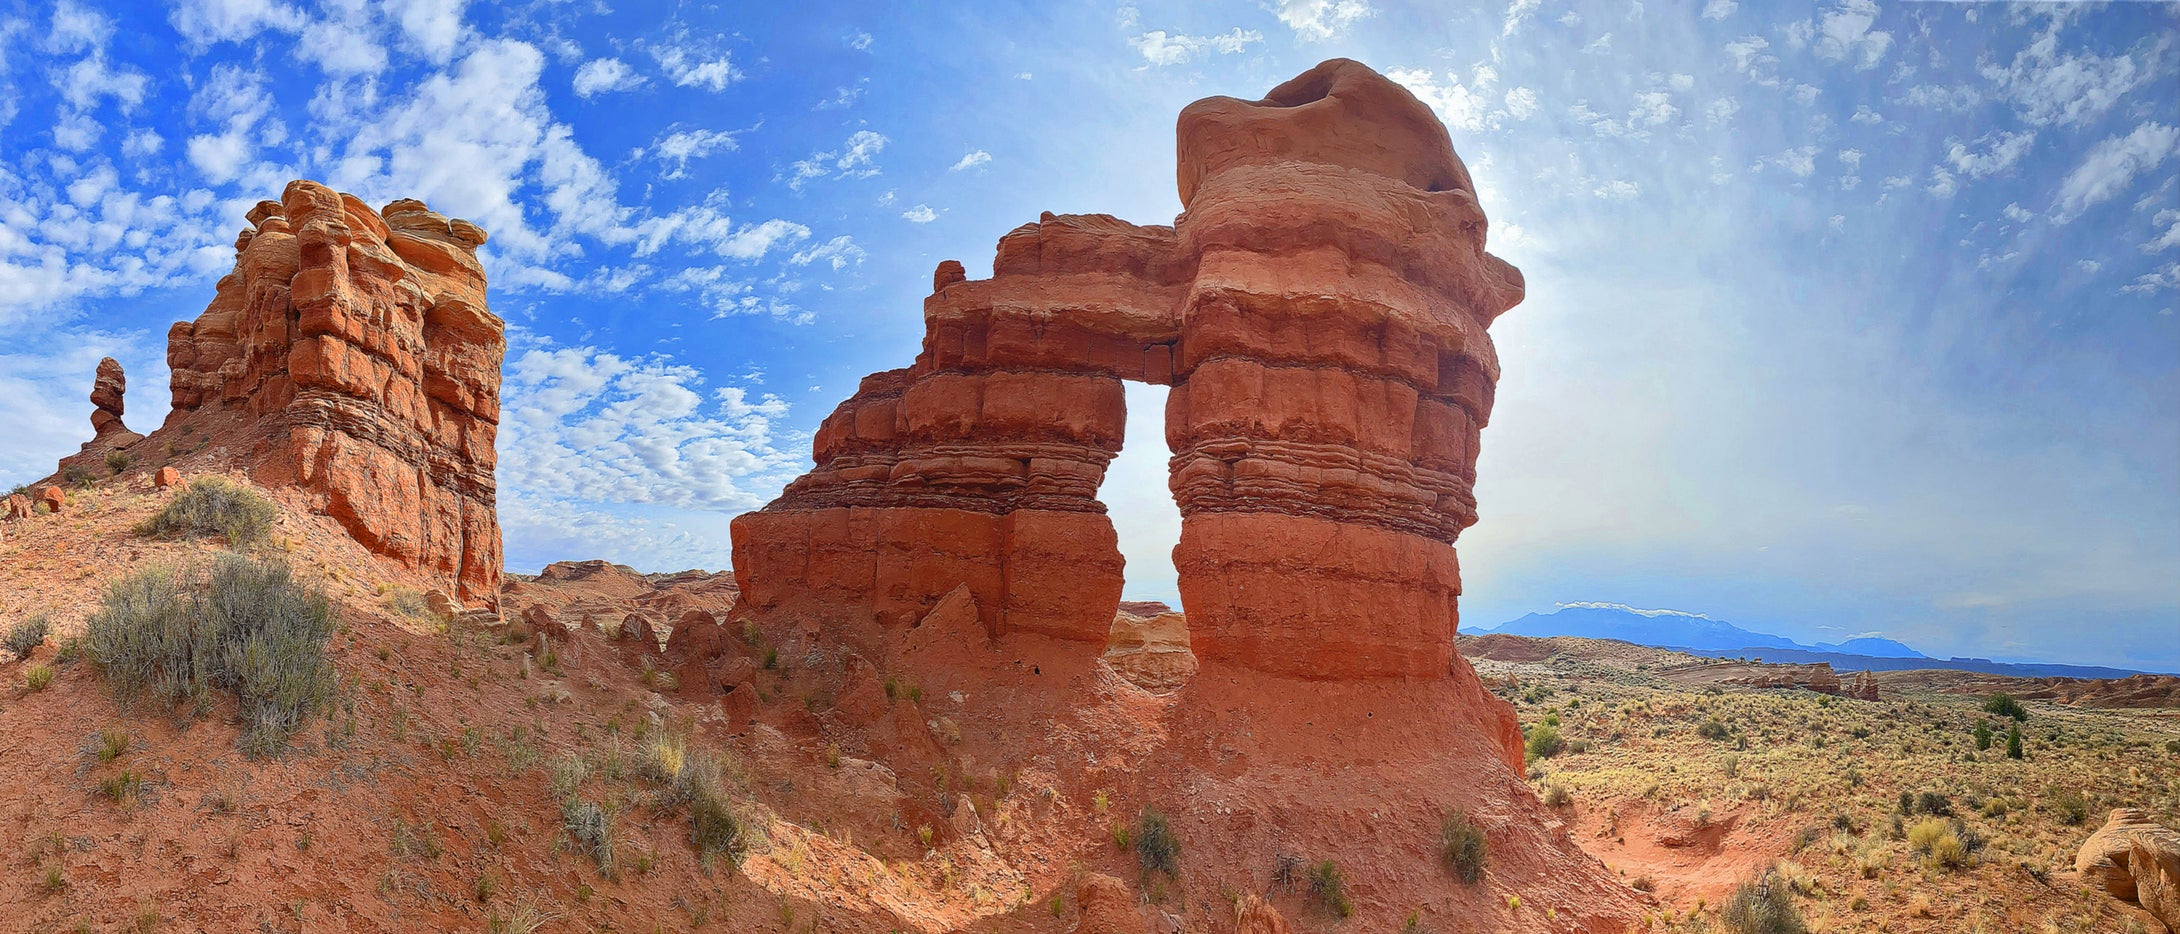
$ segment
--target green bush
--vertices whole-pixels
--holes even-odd
[[[1990,748],[1993,738],[1993,731],[1988,721],[1979,720],[1974,727],[1973,735],[1977,751],[1984,751]]]
[[[1998,693],[1988,697],[1982,707],[1985,712],[2000,716],[2010,717],[2018,722],[2025,722],[2029,716],[2027,711],[2015,698],[2005,693]]]
[[[51,621],[47,615],[41,613],[18,622],[9,629],[4,640],[0,640],[0,645],[13,652],[19,657],[27,658],[32,650],[43,643],[50,633]]]
[[[1535,724],[1528,730],[1525,745],[1528,755],[1533,758],[1549,758],[1561,751],[1563,744],[1559,731],[1549,724]]]
[[[2092,803],[2080,793],[2071,790],[2061,792],[2055,795],[2052,804],[2055,815],[2065,826],[2079,826],[2086,822],[2093,809]]]
[[[1480,879],[1487,861],[1488,841],[1483,830],[1472,822],[1464,812],[1455,811],[1446,815],[1442,822],[1440,846],[1441,857],[1449,869],[1465,884],[1476,884]]]
[[[87,622],[87,652],[123,698],[146,691],[172,704],[192,701],[200,712],[208,706],[213,688],[230,692],[238,699],[244,752],[254,756],[278,752],[308,714],[322,705],[331,694],[335,675],[325,652],[334,625],[330,600],[323,590],[294,581],[286,563],[254,561],[231,555],[222,557],[208,569],[176,570],[157,566],[108,584],[99,609]]]
[[[132,456],[125,451],[119,450],[108,451],[103,460],[112,474],[117,475],[126,470],[132,462]]]
[[[1146,872],[1163,872],[1175,878],[1178,874],[1178,856],[1180,847],[1167,819],[1161,814],[1146,806],[1140,815],[1133,841],[1139,863]]]
[[[89,486],[96,481],[96,477],[91,469],[80,464],[71,464],[62,471],[62,480],[70,486],[79,487]]]
[[[159,512],[138,528],[141,534],[159,538],[195,537],[217,534],[225,537],[231,547],[245,548],[262,539],[270,530],[277,512],[271,501],[247,485],[217,475],[195,479]]]
[[[2009,727],[2006,753],[2009,758],[2019,760],[2024,758],[2024,753],[2020,726],[2017,721]]]
[[[1703,738],[1713,740],[1723,740],[1730,734],[1724,724],[1715,718],[1707,720],[1696,729],[1697,735]]]
[[[1768,872],[1764,877],[1743,882],[1723,906],[1721,919],[1728,930],[1741,934],[1804,934],[1807,930],[1806,924],[1792,901],[1789,884]]]
[[[1310,891],[1312,899],[1327,912],[1338,918],[1346,918],[1352,914],[1353,907],[1344,890],[1344,881],[1336,865],[1330,859],[1313,863],[1309,871]]]

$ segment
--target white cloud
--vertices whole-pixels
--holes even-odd
[[[1306,41],[1321,41],[1335,37],[1357,22],[1372,15],[1374,11],[1365,0],[1277,0],[1276,13],[1279,20]]]
[[[127,66],[109,66],[101,53],[79,60],[63,69],[56,69],[49,77],[64,101],[76,108],[86,110],[96,107],[101,100],[109,98],[125,113],[133,110],[143,102],[150,81],[145,74]]]
[[[1516,87],[1506,92],[1504,99],[1507,113],[1513,120],[1525,120],[1536,112],[1539,106],[1538,94],[1526,87]]]
[[[2122,293],[2148,295],[2167,290],[2180,290],[2180,263],[2172,263],[2156,269],[2149,273],[2140,276],[2130,284],[2121,288]],[[2161,312],[2167,315],[2172,314],[2172,310],[2169,306]]]
[[[2128,92],[2156,78],[2156,61],[2170,45],[2169,39],[2146,49],[2147,62],[2139,62],[2129,52],[2107,57],[2061,53],[2057,45],[2059,22],[2054,22],[2049,29],[2016,55],[2008,66],[1987,61],[1979,71],[2014,105],[2021,118],[2034,125],[2081,125],[2109,111]]]
[[[753,226],[745,226],[719,242],[716,249],[720,255],[730,258],[751,261],[758,260],[778,246],[806,239],[811,232],[803,225],[775,218]]]
[[[369,8],[361,5],[336,5],[326,8],[334,15],[310,23],[298,33],[297,53],[302,59],[317,63],[327,74],[337,76],[376,75],[384,71],[389,63],[388,53],[379,39],[379,26],[372,21]]]
[[[902,213],[901,217],[914,223],[931,223],[937,219],[937,213],[926,204],[919,204]]]
[[[142,159],[155,155],[163,149],[164,139],[158,133],[148,128],[140,128],[131,131],[123,140],[122,151],[126,157]]]
[[[588,61],[578,68],[573,80],[573,89],[577,95],[586,99],[602,93],[632,90],[646,84],[647,80],[619,58],[606,57]]]
[[[1958,191],[1958,182],[1955,176],[1944,168],[1933,166],[1930,171],[1931,182],[1926,188],[1927,192],[1939,198],[1950,198]]]
[[[466,31],[462,23],[462,16],[467,0],[383,0],[405,36],[427,59],[436,64],[444,64],[450,60]]]
[[[2066,224],[2091,207],[2122,193],[2138,174],[2154,170],[2180,146],[2180,129],[2153,121],[2141,124],[2125,136],[2109,137],[2092,147],[2079,166],[2062,181],[2053,206],[2054,219]]]
[[[1263,41],[1262,33],[1255,30],[1244,30],[1237,27],[1227,33],[1210,36],[1196,36],[1181,34],[1169,34],[1163,30],[1153,30],[1128,40],[1130,46],[1136,49],[1150,65],[1161,67],[1188,62],[1202,53],[1236,54],[1243,51],[1251,44]]]
[[[887,137],[870,130],[861,130],[851,135],[840,150],[830,150],[813,153],[809,158],[792,163],[781,178],[791,190],[799,192],[808,182],[830,176],[848,178],[867,178],[881,174],[875,159],[889,141]]]
[[[663,354],[633,359],[588,346],[562,347],[517,334],[507,361],[500,432],[500,487],[503,497],[534,503],[566,502],[594,508],[601,504],[647,504],[734,513],[761,505],[760,492],[776,489],[802,460],[779,449],[772,424],[789,413],[786,402],[770,394],[752,401],[738,386],[707,393],[702,373]]]
[[[1981,152],[1960,141],[1948,141],[1947,161],[1955,170],[1972,178],[1981,178],[2006,171],[2019,162],[2030,150],[2036,138],[2035,131],[2014,132],[1994,131],[1974,141],[1984,147]]]
[[[679,43],[652,47],[651,54],[669,78],[678,86],[702,88],[717,93],[744,75],[731,65],[731,56],[723,52],[714,58]]]
[[[2001,210],[2001,214],[2008,220],[2017,223],[2025,222],[2031,219],[2035,214],[2023,208],[2019,204],[2010,202]]]
[[[966,154],[949,168],[949,171],[962,171],[987,165],[991,163],[992,157],[988,152],[980,149]]]
[[[868,50],[874,42],[874,38],[870,33],[859,31],[849,35],[845,41],[850,48],[860,51]]]
[[[2154,239],[2142,245],[2143,252],[2158,252],[2180,246],[2180,209],[2164,209],[2152,217],[2152,224],[2165,227],[2164,231]]]
[[[1723,48],[1729,57],[1733,60],[1736,70],[1745,73],[1750,72],[1758,66],[1774,62],[1775,58],[1765,52],[1769,47],[1769,42],[1760,36],[1746,36],[1728,43]]]
[[[1611,53],[1613,34],[1608,32],[1601,35],[1596,39],[1584,46],[1582,51],[1587,54],[1595,54],[1602,55]]]
[[[1818,147],[1806,146],[1788,149],[1759,161],[1757,167],[1769,166],[1780,169],[1798,178],[1809,178],[1815,171],[1815,158],[1819,151]]]
[[[1512,0],[1503,18],[1501,39],[1508,38],[1513,36],[1527,20],[1531,18],[1540,5],[1542,0]]]
[[[1610,201],[1622,201],[1634,199],[1641,194],[1640,186],[1636,183],[1624,180],[1610,180],[1593,189],[1593,195],[1600,199]]]
[[[113,21],[95,10],[86,8],[70,0],[58,0],[49,20],[49,28],[42,44],[45,50],[57,54],[70,54],[103,50],[113,32]]]
[[[1737,115],[1740,109],[1739,101],[1732,97],[1723,97],[1711,102],[1706,108],[1705,113],[1707,121],[1714,124],[1729,122]]]
[[[849,236],[843,235],[794,253],[789,261],[798,266],[821,262],[827,262],[833,270],[839,270],[850,264],[859,264],[867,254],[863,249],[855,244]]]
[[[1864,155],[1859,149],[1845,149],[1837,152],[1836,157],[1842,164],[1851,168],[1859,167]]]
[[[1708,0],[1701,12],[1701,18],[1709,20],[1721,20],[1733,14],[1738,9],[1738,3],[1733,0]]]
[[[218,64],[192,97],[189,112],[198,119],[217,125],[218,132],[193,135],[185,146],[189,162],[213,184],[223,184],[237,180],[255,159],[259,142],[277,143],[285,138],[285,130],[272,114],[275,105],[267,87],[269,79],[264,72],[228,63]]]
[[[731,152],[739,148],[738,137],[741,131],[722,131],[699,128],[684,129],[677,125],[656,140],[647,149],[637,150],[670,165],[664,177],[671,179],[685,177],[690,160],[704,158],[721,152]]]
[[[1891,46],[1892,40],[1890,32],[1872,29],[1880,10],[1872,0],[1844,0],[1840,4],[1822,15],[1815,37],[1814,51],[1819,58],[1837,61],[1850,59],[1857,70],[1868,70],[1880,63]]]
[[[2101,262],[2091,259],[2083,259],[2076,262],[2076,267],[2085,273],[2094,274],[2101,270],[2103,266]]]
[[[1856,124],[1873,125],[1883,122],[1884,118],[1879,114],[1866,105],[1857,105],[1855,112],[1849,119]]]
[[[267,28],[288,32],[300,31],[308,18],[292,5],[271,0],[180,0],[169,13],[169,21],[192,45],[201,48],[216,42],[247,40]]]

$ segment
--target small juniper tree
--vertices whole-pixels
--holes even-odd
[[[1980,751],[1988,750],[1992,744],[1993,732],[1988,721],[1979,720],[1974,727],[1974,737],[1976,748]]]
[[[2018,760],[2024,758],[2020,725],[2016,722],[2010,726],[2007,741],[2007,757]]]

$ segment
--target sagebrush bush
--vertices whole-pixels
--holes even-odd
[[[1996,693],[1987,698],[1982,708],[1986,712],[2000,716],[2010,717],[2018,722],[2026,721],[2029,716],[2028,711],[2013,697],[2005,693]]]
[[[1724,905],[1720,917],[1726,927],[1737,934],[1804,934],[1807,930],[1806,924],[1792,900],[1789,885],[1767,872],[1763,877],[1742,883]]]
[[[295,581],[285,562],[262,562],[229,555],[204,568],[184,570],[154,567],[108,584],[98,611],[87,621],[87,652],[123,698],[147,691],[172,704],[190,701],[201,711],[209,706],[212,689],[229,691],[238,699],[244,751],[254,757],[279,751],[308,714],[322,705],[333,691],[334,674],[325,652],[333,627],[332,605],[324,590]]]
[[[45,614],[39,614],[17,622],[8,631],[4,640],[0,640],[0,645],[13,652],[19,657],[27,658],[31,651],[43,643],[50,633],[52,620]]]
[[[1133,843],[1140,864],[1146,872],[1163,872],[1172,877],[1178,877],[1178,857],[1180,846],[1166,817],[1146,806],[1139,817]]]
[[[164,538],[191,538],[215,534],[225,537],[231,547],[245,548],[261,540],[271,529],[277,511],[271,501],[247,485],[220,476],[206,476],[194,480],[159,512],[147,520],[139,529],[140,534]]]
[[[133,461],[131,455],[125,451],[119,450],[112,450],[105,455],[104,461],[111,473],[117,475],[125,471]]]
[[[1464,812],[1456,811],[1445,815],[1442,822],[1440,846],[1441,858],[1450,870],[1465,884],[1474,884],[1480,880],[1487,861],[1488,841],[1482,829],[1473,823]]]

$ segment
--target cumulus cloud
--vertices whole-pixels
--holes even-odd
[[[1275,11],[1278,19],[1287,26],[1300,38],[1307,41],[1322,41],[1338,36],[1355,23],[1374,14],[1372,7],[1364,0],[1277,0]]]
[[[2140,125],[2126,135],[2109,137],[2093,146],[2080,163],[2061,183],[2052,208],[2054,220],[2067,224],[2090,208],[2124,192],[2137,175],[2154,170],[2180,146],[2180,129],[2153,121]]]
[[[599,94],[632,90],[645,84],[648,80],[636,73],[633,68],[618,58],[605,57],[588,61],[578,68],[573,80],[573,89],[577,95],[587,99]]]
[[[2180,263],[2171,263],[2138,277],[2131,284],[2121,287],[2120,292],[2129,294],[2150,295],[2163,291],[2180,290]],[[2169,307],[2162,310],[2162,314],[2171,315],[2172,311]]]
[[[1512,0],[1503,18],[1501,38],[1511,38],[1534,14],[1541,4],[1541,0]]]
[[[2090,53],[2077,54],[2061,51],[2058,45],[2060,22],[2056,21],[2007,64],[1986,63],[1980,71],[2016,109],[2022,119],[2034,125],[2081,125],[2106,113],[2129,92],[2153,80],[2158,73],[2157,63],[2172,45],[2169,39],[2141,47],[2141,60],[2132,52],[2105,57]]]
[[[169,23],[193,45],[199,48],[221,41],[240,42],[268,29],[290,32],[300,31],[308,18],[293,5],[272,0],[181,0],[170,9]]]
[[[278,143],[286,136],[283,125],[271,115],[275,104],[267,88],[268,77],[261,71],[227,63],[215,66],[208,80],[194,94],[189,108],[192,115],[219,128],[217,132],[191,136],[186,145],[188,159],[209,181],[220,185],[238,179],[255,158],[259,142]]]
[[[1890,32],[1872,29],[1880,10],[1872,0],[1846,0],[1821,15],[1815,34],[1814,52],[1820,59],[1850,61],[1857,70],[1868,70],[1879,64],[1891,46],[1892,38]]]
[[[1733,14],[1738,8],[1737,0],[1708,0],[1701,12],[1701,18],[1708,20],[1721,20]]]
[[[430,61],[440,65],[449,61],[466,32],[461,19],[467,0],[385,0],[387,10],[399,25],[405,38]]]
[[[949,168],[949,171],[959,172],[988,165],[992,160],[992,156],[986,151],[980,149],[966,154]]]
[[[921,224],[930,223],[936,220],[939,214],[926,204],[918,204],[902,213],[901,217],[911,222]]]
[[[1169,34],[1163,30],[1154,30],[1129,39],[1128,44],[1140,53],[1149,65],[1161,67],[1185,63],[1207,53],[1233,54],[1245,51],[1248,46],[1263,41],[1262,33],[1255,30],[1244,30],[1237,27],[1227,33],[1213,36],[1195,36],[1183,34]]]

